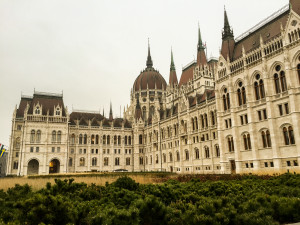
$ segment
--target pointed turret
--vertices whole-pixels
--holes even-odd
[[[171,62],[170,69],[169,84],[172,88],[173,87],[176,85],[178,85],[178,82],[176,72],[175,66],[174,62],[172,48],[171,51]]]
[[[225,59],[230,58],[228,59],[232,60],[235,43],[233,31],[230,26],[226,10],[224,9],[224,26],[222,34],[222,44],[221,53],[222,55]]]
[[[205,51],[205,48],[203,44],[201,36],[200,27],[198,27],[198,39],[197,52],[198,50],[197,55],[197,65],[199,66],[203,66],[208,63],[207,62],[206,55],[204,49]]]
[[[147,68],[152,68],[153,66],[153,64],[150,52],[150,48],[149,39],[148,40],[148,55],[146,64]]]
[[[110,106],[109,119],[111,122],[113,119],[113,115],[112,108],[112,104],[110,101]]]

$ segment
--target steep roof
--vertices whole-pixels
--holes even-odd
[[[104,119],[104,117],[99,113],[82,112],[75,112],[77,111],[70,113],[70,120],[81,120],[79,119],[84,118],[86,120],[90,120],[97,119],[95,120],[100,121]]]
[[[124,123],[124,127],[127,128],[132,128],[132,124],[127,120],[125,120]]]
[[[292,10],[295,11],[299,16],[300,14],[300,1],[298,0],[290,0],[291,6],[292,6]]]
[[[195,66],[196,68],[197,63],[195,61],[193,62],[185,68],[183,69],[179,84],[179,86],[183,86],[182,85],[187,83],[188,81],[193,79],[193,73]]]
[[[61,94],[57,94],[40,92],[35,92],[32,97],[21,97],[21,100],[19,106],[17,110],[17,117],[23,117],[24,115],[24,111],[26,108],[27,104],[29,104],[29,108],[28,112],[29,114],[33,114],[33,112],[35,105],[39,104],[42,108],[42,115],[47,115],[48,110],[49,111],[49,115],[53,117],[54,113],[55,107],[59,106],[62,110],[62,116],[66,116],[65,108],[64,106],[63,97]]]
[[[260,47],[260,37],[262,37],[264,43],[266,43],[277,37],[281,34],[281,23],[284,28],[288,20],[289,10],[288,10],[275,17],[267,23],[242,38],[235,43],[234,51],[232,60],[234,61],[235,60],[241,57],[242,57],[242,48],[244,45],[245,51],[247,53],[259,47]]]
[[[28,112],[29,114],[33,114],[33,112],[34,106],[38,104],[42,106],[42,115],[47,115],[48,110],[49,111],[49,115],[52,116],[54,115],[54,110],[56,106],[60,106],[58,107],[62,108],[62,116],[66,116],[62,95],[59,95],[47,93],[36,93],[38,92],[34,93],[32,101]]]
[[[116,127],[122,127],[122,125],[123,119],[121,118],[115,118],[114,121],[113,126]]]
[[[20,103],[18,108],[17,111],[16,116],[17,118],[24,117],[24,112],[26,108],[27,104],[31,105],[32,99],[32,97],[21,97]]]

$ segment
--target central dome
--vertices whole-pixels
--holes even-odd
[[[133,86],[134,91],[144,90],[151,89],[156,89],[165,90],[167,85],[165,80],[160,73],[153,68],[146,68],[145,70],[141,72],[141,73],[136,79]]]
[[[146,61],[147,68],[143,71],[140,74],[136,79],[133,86],[133,90],[135,91],[151,89],[156,89],[165,90],[167,85],[166,81],[165,80],[161,74],[156,70],[153,68],[153,64],[150,53],[150,48],[148,45],[148,52],[147,63]]]

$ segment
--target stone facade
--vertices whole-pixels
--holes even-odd
[[[300,129],[300,83],[300,2],[291,0],[290,5],[283,8],[260,24],[236,39],[230,26],[226,12],[224,18],[224,29],[222,35],[222,46],[219,59],[207,59],[199,30],[199,37],[197,49],[197,59],[185,67],[178,83],[172,54],[168,84],[153,66],[149,46],[146,67],[137,78],[131,91],[130,104],[124,111],[124,118],[114,118],[111,111],[108,119],[96,112],[82,112],[78,111],[70,113],[64,105],[62,95],[35,92],[32,97],[22,96],[19,107],[15,109],[12,122],[12,130],[7,167],[8,174],[22,175],[95,171],[168,171],[180,173],[245,173],[268,174],[289,172],[300,172]]]

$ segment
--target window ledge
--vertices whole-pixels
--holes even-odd
[[[253,149],[250,149],[246,150],[242,150],[239,152],[251,152],[252,150]]]
[[[257,150],[272,150],[272,147],[266,147],[264,148],[260,148]]]

